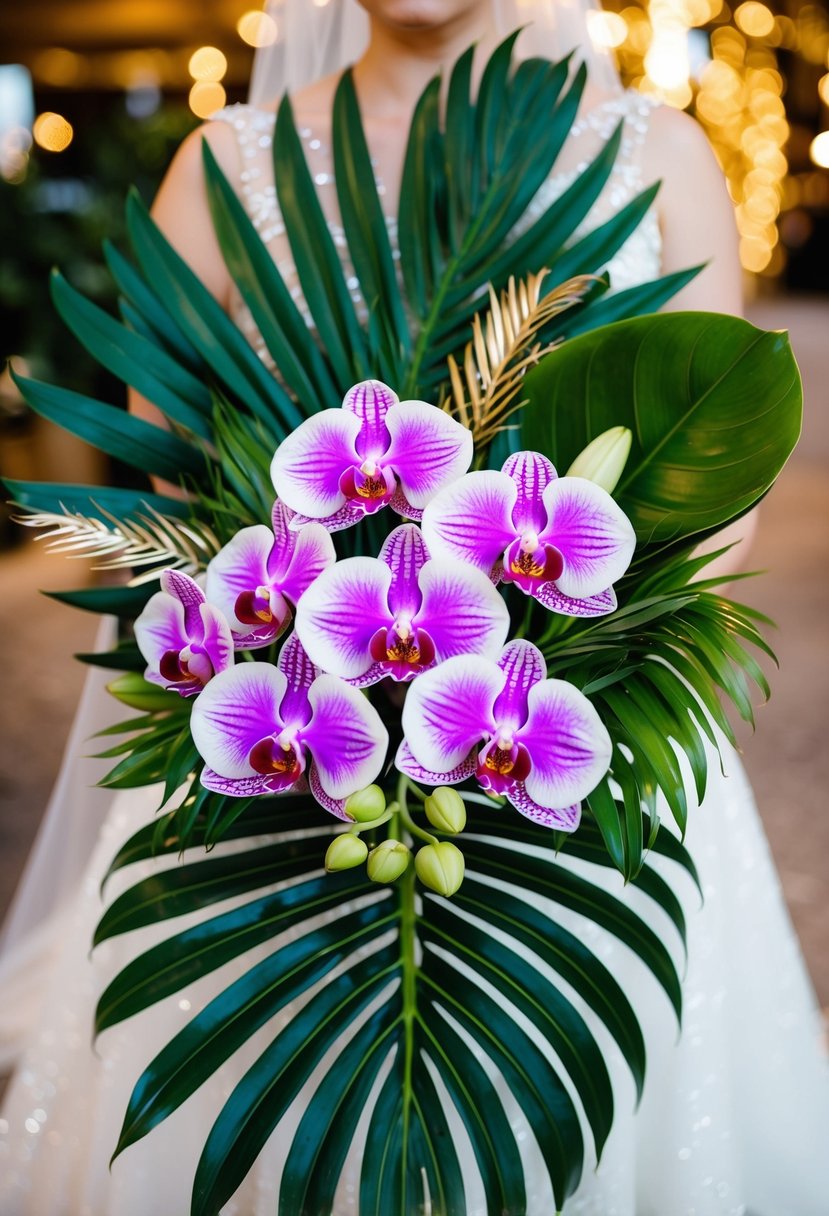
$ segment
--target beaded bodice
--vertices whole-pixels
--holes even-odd
[[[606,187],[574,235],[574,240],[604,222],[645,187],[641,155],[653,102],[630,90],[599,105],[577,120],[556,165],[561,167],[542,184],[515,233],[529,226],[585,169],[622,118],[624,122],[621,147]],[[279,209],[271,153],[275,114],[242,103],[224,108],[212,117],[230,125],[235,132],[239,155],[239,181],[234,183],[249,215],[310,327],[312,320],[304,300]],[[331,151],[328,141],[306,125],[299,128],[308,164],[335,244],[344,263],[348,286],[360,314],[365,315],[365,308],[349,256],[336,199]],[[640,225],[607,266],[614,291],[648,280],[660,274],[661,240],[656,211],[652,207]],[[235,288],[230,301],[230,314],[266,364],[273,365],[252,316]],[[386,215],[393,255],[398,258],[395,217]],[[387,191],[379,179],[376,183],[381,200]]]

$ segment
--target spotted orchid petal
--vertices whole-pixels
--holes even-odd
[[[515,482],[503,472],[477,471],[466,475],[443,489],[429,504],[424,512],[422,528],[425,541],[432,556],[472,564],[487,575],[516,535],[512,514],[517,495]]]
[[[590,597],[577,598],[564,595],[553,581],[542,585],[534,593],[539,602],[550,610],[566,615],[574,616],[595,617],[609,614],[617,608],[617,598],[612,587]]]
[[[542,826],[554,830],[569,832],[575,831],[579,824],[581,815],[581,803],[562,808],[548,808],[540,805],[528,796],[524,782],[518,782],[507,792],[507,797],[511,804],[523,815]]]
[[[379,553],[379,560],[388,566],[392,574],[388,595],[388,607],[394,615],[403,614],[414,617],[421,605],[422,597],[419,581],[420,573],[430,556],[421,531],[417,526],[403,524],[394,529],[386,538]]]
[[[346,393],[341,408],[352,413],[361,422],[356,444],[357,452],[361,459],[377,459],[388,450],[390,439],[386,417],[391,407],[397,405],[399,399],[392,389],[379,380],[366,380],[355,385]]]
[[[229,667],[233,661],[233,645],[230,627],[223,613],[216,607],[207,603],[204,593],[194,580],[178,571],[164,571],[161,577],[162,590],[153,595],[134,624],[136,641],[148,665],[145,674],[147,680],[189,697],[199,693],[215,675]]]
[[[558,590],[565,596],[582,599],[602,593],[626,572],[635,548],[635,533],[628,518],[607,492],[592,482],[582,478],[568,477],[552,481],[543,491],[543,501],[547,514],[547,523],[540,539],[555,546],[563,559],[563,570],[555,580]]]
[[[493,661],[469,655],[451,658],[414,681],[407,695],[402,714],[402,722],[405,738],[417,763],[435,773],[448,773],[465,761],[473,748],[485,737],[491,736],[496,726],[493,711],[494,703],[504,684],[504,675]]]
[[[559,808],[577,802],[591,792],[609,767],[612,748],[610,737],[593,705],[580,691],[566,681],[547,678],[529,689],[527,722],[515,732],[516,742],[525,744],[532,756],[532,769],[524,781],[528,795],[542,806]]]
[[[333,675],[322,675],[309,687],[308,696],[312,711],[311,719],[302,736],[313,753],[320,785],[330,798],[343,799],[372,783],[380,772],[388,746],[388,734],[376,710],[361,693]]]
[[[497,721],[504,728],[515,731],[526,721],[528,709],[528,695],[533,686],[546,678],[547,666],[543,656],[536,646],[522,639],[515,639],[504,648],[498,659],[498,666],[504,674],[505,680],[504,686],[495,703],[494,714]]]
[[[351,822],[353,818],[348,815],[345,809],[346,798],[339,799],[330,797],[321,784],[319,773],[316,765],[312,763],[309,773],[309,786],[315,800],[325,809],[340,819]]]
[[[345,506],[347,499],[339,483],[344,471],[359,462],[356,443],[361,431],[360,419],[352,412],[340,409],[328,409],[313,415],[283,439],[274,456],[271,466],[271,477],[278,498],[304,517],[321,520],[332,515]]]
[[[423,784],[433,786],[458,784],[474,774],[476,766],[476,755],[474,750],[452,770],[439,773],[420,765],[415,758],[405,738],[399,746],[395,759],[395,764],[398,770]]]
[[[296,630],[303,647],[321,669],[346,679],[362,677],[372,665],[371,642],[379,630],[387,628],[390,623],[388,594],[393,574],[386,563],[370,557],[355,557],[340,561],[324,572],[306,592],[297,608]]]
[[[543,493],[547,486],[557,478],[555,468],[545,456],[533,451],[522,451],[510,456],[503,465],[502,472],[511,478],[516,487],[516,500],[512,510],[512,521],[517,535],[531,529],[538,533],[542,531],[547,521],[547,514],[543,501]]]
[[[471,432],[442,410],[426,402],[412,400],[399,403],[389,410],[385,423],[392,439],[385,459],[397,474],[406,503],[422,511],[437,492],[466,473],[472,461],[473,441]]]

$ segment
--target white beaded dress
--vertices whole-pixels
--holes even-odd
[[[576,915],[555,914],[579,934],[620,980],[642,1022],[649,1056],[645,1095],[637,1112],[632,1079],[605,1029],[580,1005],[608,1057],[616,1096],[616,1122],[597,1170],[588,1161],[582,1185],[564,1209],[567,1216],[824,1216],[829,1209],[829,1082],[817,1010],[746,779],[735,754],[724,744],[725,776],[712,755],[708,795],[701,806],[694,806],[689,778],[689,845],[702,879],[704,907],[689,881],[665,870],[685,905],[689,923],[682,1037],[664,995],[646,968],[622,945]],[[132,1086],[145,1065],[198,1008],[256,960],[252,952],[102,1035],[93,1053],[90,1043],[95,1001],[105,986],[130,959],[171,933],[167,925],[121,936],[88,953],[101,908],[100,880],[118,846],[153,815],[153,794],[140,790],[115,795],[106,815],[87,866],[36,938],[6,957],[0,974],[7,986],[0,1030],[15,1035],[20,1062],[0,1116],[0,1215],[10,1216],[184,1216],[200,1148],[225,1097],[268,1040],[268,1025],[167,1121],[107,1168]],[[652,106],[636,94],[623,94],[579,119],[557,172],[541,188],[533,209],[548,207],[623,117],[624,137],[618,162],[585,227],[600,223],[644,186],[639,158]],[[215,116],[237,132],[240,196],[295,296],[299,291],[278,210],[270,160],[273,114],[238,105]],[[226,1216],[273,1216],[286,1137],[275,1133],[237,1195],[223,1210]],[[616,289],[658,276],[661,248],[656,214],[652,211],[608,267]],[[92,777],[77,758],[100,710],[102,676],[95,673],[65,761],[62,790],[46,817],[59,817]],[[304,128],[300,132],[335,241],[346,259],[344,236],[337,224],[329,154],[323,134]],[[554,1204],[531,1137],[509,1097],[505,1099],[529,1170],[527,1216],[553,1216]],[[637,891],[623,891],[620,875],[569,859],[564,863],[592,871],[591,878],[635,904]],[[106,891],[107,901],[154,870],[152,862],[117,873]],[[268,357],[248,311],[237,297],[233,316],[266,363]],[[468,1216],[482,1216],[487,1209],[473,1163],[467,1175]],[[338,1191],[336,1216],[356,1213],[353,1167]],[[669,925],[641,905],[679,958],[680,947]],[[22,984],[20,962],[27,947],[40,961]]]

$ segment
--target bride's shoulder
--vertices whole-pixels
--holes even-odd
[[[707,136],[701,125],[689,114],[669,105],[651,102],[646,134],[643,144],[643,156],[644,168],[654,177],[664,177],[667,171],[681,171],[684,176],[691,178],[697,172],[708,172],[717,165]]]

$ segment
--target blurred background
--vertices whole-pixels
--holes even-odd
[[[724,171],[735,209],[750,318],[761,327],[790,330],[806,386],[805,435],[797,453],[763,508],[752,566],[767,573],[737,587],[736,594],[775,618],[781,671],[773,675],[773,701],[760,710],[756,735],[743,732],[744,753],[785,891],[822,1004],[829,1005],[829,820],[823,810],[829,786],[829,752],[823,735],[829,715],[829,653],[825,605],[829,593],[829,4],[821,3],[697,0],[610,1],[591,15],[590,36],[616,54],[626,84],[693,114],[703,123]],[[254,47],[279,38],[279,24],[243,0],[27,0],[26,6],[6,1],[0,9],[0,369],[12,357],[19,369],[117,404],[124,389],[96,367],[61,324],[49,302],[48,273],[56,263],[78,289],[107,307],[115,302],[99,249],[103,239],[122,240],[124,196],[132,183],[149,202],[178,143],[198,121],[228,102],[244,100]],[[95,577],[83,563],[50,556],[0,508],[0,663],[5,688],[0,735],[0,917],[11,897],[54,778],[85,671],[71,654],[92,649],[97,619],[36,594],[36,589],[79,586]],[[32,414],[0,370],[0,469],[5,477],[94,482],[111,476],[94,452]]]

